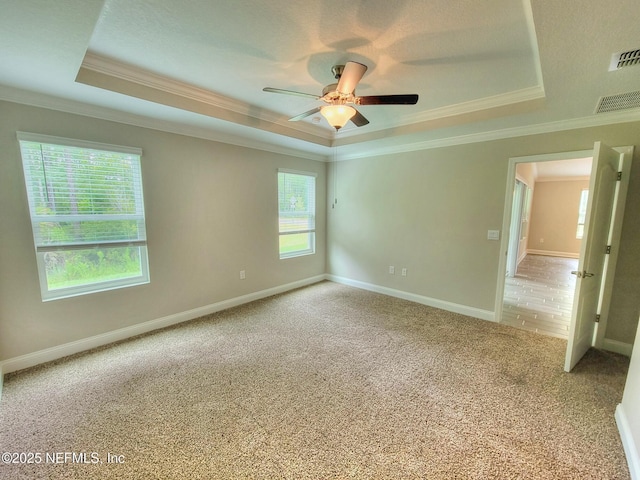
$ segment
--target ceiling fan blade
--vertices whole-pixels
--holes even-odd
[[[273,93],[292,95],[310,98],[317,99],[321,98],[317,95],[316,95],[300,92],[281,89],[269,87],[265,87],[262,91]]]
[[[401,95],[391,95],[369,96],[356,97],[355,103],[359,105],[413,105],[417,103],[419,96],[416,94],[405,94]]]
[[[356,110],[356,114],[349,120],[358,127],[361,127],[366,125],[370,123],[369,122],[361,113]]]
[[[340,93],[348,95],[354,91],[359,81],[360,81],[367,69],[367,66],[356,62],[349,61],[345,65],[344,69],[340,77],[336,90]]]
[[[302,119],[320,112],[320,107],[318,107],[313,109],[293,117],[288,120],[291,121],[297,121],[302,120]]]

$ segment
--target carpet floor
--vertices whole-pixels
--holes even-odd
[[[570,375],[562,371],[566,340],[540,335],[329,282],[323,282],[6,376],[0,415],[0,452],[4,452],[1,479],[244,479],[327,479],[331,478],[402,479],[629,479],[629,474],[613,413],[621,398],[629,362],[625,357],[592,349]]]

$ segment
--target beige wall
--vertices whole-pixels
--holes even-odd
[[[493,310],[500,241],[487,241],[487,229],[501,229],[507,169],[501,169],[502,160],[498,157],[474,155],[468,146],[463,146],[338,162],[338,205],[328,214],[329,234],[329,271],[335,275],[484,310]],[[396,275],[389,275],[388,266],[396,266]],[[401,268],[409,269],[406,278],[400,275]]]
[[[7,359],[240,296],[323,274],[325,270],[326,163],[318,162],[47,110],[0,102],[0,248],[0,360]],[[142,164],[151,284],[42,303],[40,294],[29,215],[16,130],[143,148]],[[317,254],[310,256],[278,260],[277,171],[278,167],[317,172]],[[246,270],[246,280],[239,280],[240,269]]]
[[[536,182],[532,203],[530,233],[527,248],[531,250],[561,254],[564,253],[578,257],[580,251],[581,240],[576,238],[576,234],[581,191],[589,187],[589,180],[578,180],[576,181],[552,181]]]
[[[0,361],[33,352],[318,275],[327,272],[344,277],[493,312],[501,242],[487,240],[487,229],[501,229],[508,162],[509,157],[589,149],[597,139],[614,146],[640,144],[640,122],[492,141],[339,162],[334,183],[334,165],[327,169],[324,163],[0,101],[0,331]],[[20,157],[15,134],[17,130],[109,143],[141,147],[149,248],[151,284],[45,303],[41,302]],[[276,171],[279,166],[318,173],[318,254],[280,262],[277,252]],[[612,308],[606,338],[629,343],[638,321],[640,298],[627,290],[640,288],[640,253],[638,246],[640,199],[640,149],[636,149],[626,208]],[[338,204],[327,212],[326,185],[337,185]],[[241,282],[238,270],[246,269],[247,279]],[[396,276],[388,274],[388,265],[396,266]],[[402,267],[409,269],[406,278],[399,274]]]
[[[499,242],[487,240],[487,229],[501,229],[509,158],[523,156],[592,149],[595,141],[617,146],[640,144],[640,122],[520,137],[338,162],[337,177],[339,203],[334,210],[328,210],[328,271],[334,275],[475,308],[494,311],[498,269],[500,257]],[[624,288],[640,288],[640,253],[638,247],[638,212],[640,208],[640,149],[636,148],[621,244],[619,264],[624,266],[624,278],[617,274],[614,288],[623,291],[618,281],[625,282]],[[630,344],[634,336],[620,336],[619,332],[636,331],[640,298],[631,295],[624,309],[613,302],[606,338]],[[405,278],[398,274],[398,267],[409,268]],[[388,265],[396,266],[396,275],[388,274]],[[329,185],[333,184],[334,168],[329,169]]]

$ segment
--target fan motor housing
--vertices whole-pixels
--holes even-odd
[[[337,93],[337,83],[333,83],[335,84],[330,84],[324,87],[322,91],[322,95],[323,97],[330,93],[335,92]]]
[[[355,90],[350,94],[343,94],[337,91],[337,85],[339,84],[336,83],[325,86],[322,91],[322,99],[330,103],[345,103],[354,102],[355,94]]]

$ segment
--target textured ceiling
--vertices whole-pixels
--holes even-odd
[[[638,109],[602,114],[593,113],[601,96],[640,90],[640,66],[608,72],[612,53],[640,47],[640,31],[635,23],[640,7],[637,0],[604,1],[492,0],[484,3],[476,0],[404,0],[318,1],[250,0],[227,2],[152,0],[68,0],[53,2],[46,0],[0,0],[0,98],[45,106],[273,150],[323,158],[332,156],[335,144],[346,157],[419,148],[427,146],[640,118]],[[371,123],[359,129],[350,123],[336,135],[323,119],[312,116],[301,122],[287,122],[288,118],[321,105],[313,99],[262,92],[265,86],[316,94],[333,81],[330,67],[352,60],[369,66],[356,91],[360,95],[417,93],[421,98],[416,106],[358,106]]]
[[[576,177],[583,179],[587,178],[591,175],[592,157],[586,158],[540,162],[535,163],[535,175],[537,181],[562,180],[572,179]]]

